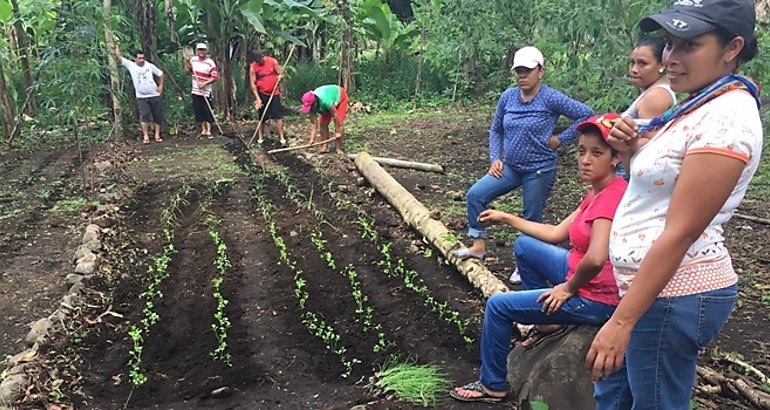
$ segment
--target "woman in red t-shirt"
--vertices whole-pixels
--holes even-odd
[[[576,127],[579,133],[577,157],[581,180],[591,183],[592,188],[578,208],[557,226],[530,221],[515,215],[493,210],[486,210],[480,214],[479,221],[484,224],[506,224],[523,233],[515,242],[514,252],[523,290],[495,294],[487,302],[481,341],[481,368],[479,381],[455,388],[450,394],[459,401],[499,402],[507,393],[507,356],[514,323],[535,325],[534,330],[522,344],[531,345],[545,334],[557,332],[569,324],[587,324],[602,325],[612,314],[619,301],[618,292],[608,254],[611,222],[627,185],[626,181],[617,175],[615,169],[620,159],[618,153],[607,144],[606,139],[613,125],[620,117],[615,113],[592,117]],[[570,251],[556,245],[570,239]]]

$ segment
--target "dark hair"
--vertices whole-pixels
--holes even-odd
[[[639,39],[633,48],[647,47],[651,48],[654,56],[659,64],[662,62],[662,57],[665,46],[665,39],[661,37],[650,37]]]
[[[139,54],[146,55],[146,53],[141,49],[136,49],[133,54],[135,57],[139,55]]]
[[[744,38],[745,45],[738,55],[737,59],[738,63],[747,62],[754,58],[758,52],[757,35],[752,34],[750,38]],[[722,47],[726,46],[737,36],[722,28],[717,28],[714,32],[717,36],[719,42]]]
[[[614,157],[620,152],[610,145],[603,136],[598,126],[591,124],[590,128],[583,131],[579,131],[579,135],[578,138],[585,135],[589,134],[595,135],[601,142],[605,146],[609,148],[611,153],[611,157]]]

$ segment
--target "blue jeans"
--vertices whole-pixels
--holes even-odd
[[[492,390],[499,391],[506,390],[507,359],[512,334],[513,322],[525,324],[588,324],[601,325],[613,314],[615,307],[575,295],[566,301],[556,313],[549,315],[542,311],[542,302],[536,302],[539,296],[549,290],[548,284],[538,289],[528,288],[529,285],[550,282],[552,286],[564,282],[568,269],[567,264],[568,250],[523,235],[517,239],[514,247],[518,264],[520,251],[537,263],[523,266],[519,265],[524,290],[496,294],[487,300],[481,340],[481,365],[480,379],[483,385]]]
[[[658,298],[637,323],[633,330],[623,366],[618,372],[622,376],[596,382],[594,394],[598,409],[629,409],[640,410],[647,409],[688,410],[695,378],[698,353],[716,336],[727,320],[737,300],[737,284],[721,289],[683,297]]]
[[[523,217],[528,220],[541,222],[546,200],[549,195],[556,176],[556,169],[526,173],[514,171],[510,166],[503,164],[503,177],[497,178],[487,174],[476,182],[468,191],[466,198],[467,202],[468,236],[472,238],[486,238],[486,228],[478,222],[478,215],[484,211],[489,203],[495,199],[521,186],[523,198]]]

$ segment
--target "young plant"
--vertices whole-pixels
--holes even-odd
[[[451,383],[441,371],[437,365],[420,365],[408,362],[398,363],[392,358],[375,374],[369,387],[382,395],[391,393],[406,401],[423,407],[436,406],[438,401],[438,395],[447,390]]]

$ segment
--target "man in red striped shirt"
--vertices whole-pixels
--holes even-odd
[[[210,139],[213,138],[211,131],[211,123],[215,121],[211,107],[212,83],[218,79],[217,67],[213,60],[206,56],[207,46],[204,42],[196,44],[196,56],[186,61],[185,66],[185,72],[192,75],[192,104],[196,123],[201,124],[201,136],[205,136]]]

